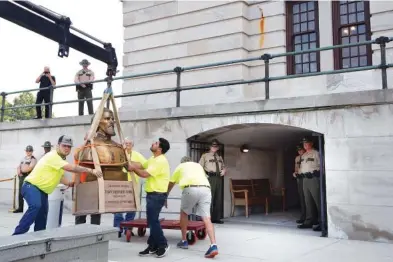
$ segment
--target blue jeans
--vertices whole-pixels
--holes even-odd
[[[167,246],[167,241],[163,233],[160,223],[159,219],[159,215],[164,205],[167,198],[167,193],[147,193],[146,198],[146,208],[147,222],[150,230],[150,234],[147,242],[149,247],[156,248],[162,248]]]
[[[129,212],[125,214],[125,218],[124,220],[123,213],[115,213],[114,215],[113,226],[117,228],[120,228],[120,223],[124,221],[130,221],[134,220],[136,213],[137,212]]]
[[[28,209],[20,220],[19,225],[15,229],[13,235],[23,234],[29,231],[31,225],[34,223],[34,231],[38,231],[46,229],[48,210],[48,195],[39,189],[35,186],[27,182],[25,182],[22,187],[21,192],[23,197],[28,204]]]

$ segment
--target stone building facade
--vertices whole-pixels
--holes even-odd
[[[247,84],[181,92],[180,107],[176,107],[176,93],[146,95],[123,98],[120,113],[124,134],[135,139],[135,148],[146,156],[150,156],[149,145],[160,136],[165,137],[172,143],[168,158],[173,171],[183,155],[190,154],[189,139],[198,136],[207,140],[218,137],[225,145],[225,157],[229,174],[225,179],[224,216],[229,217],[231,200],[228,183],[229,178],[270,178],[273,187],[285,187],[289,176],[285,169],[286,155],[302,136],[316,134],[323,135],[326,182],[328,237],[388,242],[393,240],[393,227],[390,220],[393,214],[393,179],[391,163],[393,159],[393,134],[391,130],[393,105],[393,72],[388,68],[388,90],[382,90],[381,70],[374,69],[358,72],[295,78],[270,82],[270,96],[267,101],[264,83]],[[124,74],[137,74],[183,67],[261,56],[266,53],[277,54],[299,48],[299,43],[306,48],[329,46],[345,40],[351,41],[352,34],[338,40],[338,32],[347,34],[355,26],[348,21],[356,21],[356,39],[384,36],[393,37],[393,2],[381,1],[346,3],[344,8],[328,1],[300,2],[297,7],[282,1],[123,1],[124,29]],[[0,179],[11,176],[26,144],[40,136],[55,142],[58,136],[65,133],[74,137],[76,145],[81,143],[91,121],[87,115],[41,121],[33,120],[16,123],[2,123],[0,127]],[[372,44],[371,49],[343,50],[341,56],[336,56],[334,51],[324,51],[319,54],[295,58],[281,57],[270,60],[270,76],[275,77],[308,71],[327,71],[360,64],[375,65],[380,64],[380,47]],[[248,80],[264,77],[264,64],[261,60],[187,71],[181,74],[181,87],[226,81]],[[176,74],[170,73],[161,75],[128,79],[123,82],[123,93],[176,87]],[[12,204],[12,185],[0,182],[0,203]],[[170,200],[167,217],[177,217],[180,200]],[[255,145],[248,155],[240,154],[239,147],[243,144]],[[393,63],[393,46],[391,42],[387,46],[387,63]],[[334,23],[341,17],[346,24],[341,27]],[[178,189],[170,196],[180,197]],[[238,208],[237,215],[243,215],[244,211]],[[32,145],[39,148],[41,140]],[[288,194],[287,200],[290,204],[292,194]],[[69,196],[65,205],[71,207]],[[262,13],[264,27],[261,35]],[[301,34],[293,34],[299,29]]]

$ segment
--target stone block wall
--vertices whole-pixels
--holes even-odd
[[[284,1],[124,1],[123,5],[124,27],[124,74],[136,74],[164,70],[171,70],[177,66],[185,67],[261,56],[265,53],[273,54],[286,52],[286,13]],[[381,89],[381,73],[379,69],[370,71],[312,77],[274,81],[270,82],[270,99],[279,98]],[[265,99],[265,83],[256,83],[181,92],[181,105],[186,106],[236,102]],[[264,61],[256,61],[246,63],[194,70],[182,73],[180,84],[184,87],[225,81],[246,80],[264,78]],[[393,13],[392,3],[384,1],[371,1],[370,6],[372,16],[371,20],[372,38],[376,38],[382,35],[393,37],[393,26],[387,22]],[[123,93],[166,88],[174,88],[176,84],[176,75],[171,73],[158,76],[142,77],[124,81],[123,86]],[[123,111],[132,108],[164,108],[176,106],[176,93],[164,93],[123,98]],[[331,1],[319,1],[320,46],[332,46]],[[286,57],[271,59],[270,68],[270,77],[286,76]],[[321,55],[321,71],[333,70],[333,51],[323,51]],[[260,34],[259,24],[262,9],[265,20],[264,45],[260,47]],[[380,60],[379,46],[373,44],[373,65],[379,64]],[[393,43],[388,43],[388,63],[393,63]],[[388,84],[393,87],[393,76],[390,72]]]
[[[246,102],[228,105],[217,105],[208,111],[204,107],[178,108],[170,110],[159,110],[124,112],[120,114],[124,134],[135,139],[135,149],[148,157],[151,143],[159,137],[166,137],[171,143],[171,149],[167,155],[172,171],[178,164],[181,157],[187,154],[187,139],[197,134],[221,127],[244,124],[266,124],[285,125],[314,131],[323,134],[325,139],[325,159],[329,237],[372,241],[391,242],[393,233],[391,218],[393,211],[392,197],[393,189],[392,161],[393,133],[392,129],[393,95],[391,90],[376,92],[357,93],[358,97],[348,93],[336,95],[334,101],[328,96],[313,97],[313,103],[327,103],[331,107],[317,110],[304,110],[308,101],[300,99],[291,99],[292,103],[296,103],[298,110],[286,111],[273,111],[274,105],[278,108],[283,108],[284,100],[271,100],[267,102]],[[24,147],[29,143],[38,149],[44,139],[55,143],[59,135],[66,134],[73,136],[76,145],[82,144],[84,135],[89,125],[89,117],[74,117],[45,120],[33,120],[14,123],[2,123],[0,130],[0,178],[10,177],[15,172],[15,168],[23,154]],[[12,186],[8,183],[0,183],[0,203],[11,204]],[[169,200],[169,210],[163,211],[179,212],[179,200]],[[338,101],[351,101],[352,106],[332,106]],[[361,94],[373,101],[373,105],[362,104]],[[180,197],[180,190],[176,187],[170,197]],[[226,194],[224,207],[227,213],[230,200]],[[236,173],[236,166],[228,168],[228,175]],[[69,198],[65,205],[70,207],[71,203]],[[263,104],[263,110],[256,107]],[[172,214],[172,218],[178,215]]]

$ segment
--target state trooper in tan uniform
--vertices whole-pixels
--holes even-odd
[[[303,146],[298,145],[296,148],[298,153],[298,157],[297,155],[295,159],[295,164],[293,176],[297,180],[297,184],[299,197],[300,206],[301,210],[301,214],[300,218],[295,222],[299,224],[305,223],[304,222],[306,218],[306,205],[304,196],[303,185],[303,177],[299,174],[301,174],[300,169],[302,161],[301,157],[305,152],[305,148],[304,150]]]
[[[76,86],[76,90],[78,94],[78,100],[83,99],[87,99],[92,98],[92,93],[93,85],[94,84],[90,83],[83,84],[83,82],[93,81],[95,80],[95,76],[93,71],[87,67],[91,64],[90,63],[87,59],[83,59],[80,63],[81,64],[83,68],[76,73],[74,81],[77,85]],[[93,115],[93,101],[91,100],[87,100],[89,101],[86,101],[88,109],[89,115]],[[84,101],[80,101],[79,104],[79,115],[84,115]]]
[[[300,171],[303,178],[303,188],[306,206],[306,219],[303,224],[299,225],[298,224],[298,228],[312,228],[314,223],[318,220],[318,225],[312,229],[315,231],[321,231],[321,225],[320,227],[321,219],[320,186],[320,156],[318,151],[313,148],[313,143],[310,139],[306,138],[303,141],[303,146],[306,151],[301,157],[301,162]],[[313,205],[315,204],[318,213],[317,220],[313,214]]]
[[[223,177],[226,172],[224,162],[221,156],[217,154],[219,147],[219,142],[215,138],[212,142],[209,152],[202,155],[199,162],[204,169],[208,177],[210,184],[212,197],[211,212],[211,222],[221,224],[224,222],[221,220],[222,216],[222,208],[223,202],[222,195],[223,181]]]

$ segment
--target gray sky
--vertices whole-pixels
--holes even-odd
[[[58,85],[72,83],[76,72],[82,67],[78,63],[85,58],[91,62],[90,68],[96,73],[96,79],[104,79],[107,65],[70,48],[69,58],[61,58],[57,56],[58,48],[58,43],[23,28],[0,18],[0,57],[1,61],[0,68],[2,79],[0,87],[0,92],[7,92],[27,89],[38,88],[35,80],[43,70],[44,66],[49,65]],[[116,76],[122,75],[123,38],[122,3],[118,0],[48,0],[33,0],[36,4],[41,5],[63,15],[70,17],[73,26],[103,41],[111,43],[116,50],[120,71]],[[53,109],[56,117],[73,116],[78,114],[78,107],[76,103],[60,105],[55,105]],[[55,90],[54,101],[61,101],[78,99],[74,86]],[[94,85],[93,97],[101,96],[106,86],[105,82]],[[121,93],[122,81],[114,81],[113,86],[115,95]],[[94,101],[94,108],[98,107],[99,101]],[[9,96],[7,100],[11,102],[15,96]],[[120,99],[117,99],[117,107],[121,106]],[[85,103],[85,114],[87,114],[87,108]],[[93,44],[102,45],[93,41]],[[71,30],[72,33],[78,34]]]

